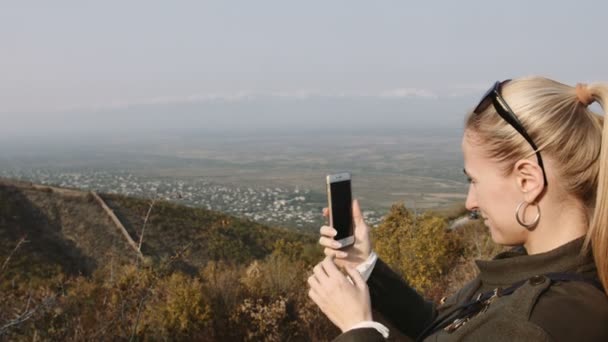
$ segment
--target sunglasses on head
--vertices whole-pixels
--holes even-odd
[[[531,146],[535,152],[537,157],[538,163],[543,172],[544,185],[547,186],[547,181],[543,161],[536,145],[528,134],[519,120],[500,93],[503,86],[511,80],[506,80],[502,82],[497,81],[485,94],[473,112],[475,114],[479,114],[484,111],[492,104],[497,113],[519,133]]]

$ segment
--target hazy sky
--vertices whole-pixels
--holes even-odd
[[[437,102],[437,108],[461,97],[473,102],[495,80],[539,73],[566,82],[608,80],[608,43],[607,31],[608,1],[432,1],[202,1],[1,1],[0,9],[0,133],[5,135],[28,129],[62,126],[61,122],[84,116],[100,118],[127,109],[132,117],[144,116],[152,109],[172,108],[168,115],[178,114],[181,104],[204,106],[212,101],[226,103],[253,101],[256,107],[265,101],[293,100],[294,106],[315,98],[368,98],[375,103],[400,99]],[[318,108],[309,103],[312,112],[325,113],[321,101]],[[281,115],[289,116],[289,105],[283,105]],[[350,115],[369,115],[360,111],[351,111]],[[201,109],[197,114],[204,118],[206,110]]]

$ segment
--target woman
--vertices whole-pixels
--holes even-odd
[[[342,332],[337,341],[380,341],[392,334],[385,326],[373,320],[372,308],[411,340],[440,341],[608,341],[608,195],[608,125],[603,125],[603,118],[586,108],[596,100],[605,112],[608,101],[608,86],[603,84],[568,86],[542,77],[532,77],[496,83],[467,117],[462,144],[466,174],[470,182],[466,203],[467,210],[479,212],[496,243],[515,247],[489,261],[478,261],[479,276],[439,305],[425,301],[373,253],[369,238],[369,227],[364,223],[357,201],[353,203],[356,244],[340,250],[332,238],[337,232],[327,225],[321,228],[320,244],[325,247],[326,259],[317,265],[308,281],[310,287],[309,296]],[[337,267],[345,267],[350,279],[344,276]]]

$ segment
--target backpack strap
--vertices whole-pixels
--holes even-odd
[[[421,341],[425,338],[441,330],[445,330],[449,332],[456,330],[474,316],[486,310],[489,306],[496,298],[510,295],[527,282],[533,282],[539,279],[544,282],[543,277],[548,278],[552,284],[559,282],[578,281],[588,283],[604,293],[604,288],[597,277],[586,277],[580,274],[572,273],[555,272],[553,273],[548,273],[519,281],[506,288],[496,288],[492,290],[480,293],[469,301],[458,306],[426,328],[418,337],[415,341]]]

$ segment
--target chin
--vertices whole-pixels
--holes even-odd
[[[500,230],[496,229],[489,224],[487,219],[483,221],[487,228],[488,227],[490,235],[494,243],[501,245],[509,245],[508,240]]]
[[[506,236],[500,232],[491,228],[490,229],[490,234],[493,241],[497,244],[504,246],[517,246],[523,244],[523,243],[519,237]]]
[[[496,238],[493,236],[492,235],[492,240],[497,244],[503,246],[515,246],[518,244],[516,243],[512,242],[505,239],[497,238]]]
[[[493,232],[494,231],[490,230],[490,234],[493,242],[500,245],[504,245],[505,243],[505,242],[502,236]]]

